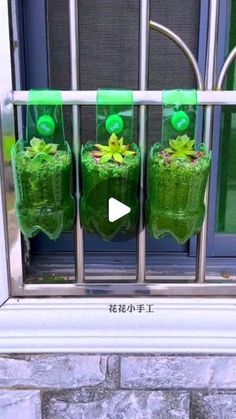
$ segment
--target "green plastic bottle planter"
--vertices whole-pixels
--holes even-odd
[[[200,230],[205,215],[204,195],[208,177],[210,165],[210,156],[202,144],[201,151],[205,154],[194,161],[187,161],[180,159],[176,159],[169,163],[163,153],[163,145],[157,143],[151,148],[148,165],[148,186],[147,217],[148,232],[157,239],[169,234],[173,236],[177,242],[181,244],[186,242],[189,238]]]
[[[27,114],[27,128],[26,141],[20,139],[12,148],[12,160],[14,177],[16,192],[16,214],[19,225],[22,232],[27,238],[33,237],[41,232],[45,233],[50,239],[57,239],[63,231],[70,230],[73,226],[75,214],[75,204],[71,189],[72,157],[69,145],[64,139],[64,134],[62,114],[61,97],[59,92],[49,91],[31,91],[29,94]]]
[[[193,235],[200,231],[203,221],[205,212],[204,197],[206,186],[210,168],[211,156],[203,144],[195,148],[195,140],[192,140],[186,133],[190,128],[194,133],[193,120],[191,127],[188,123],[194,115],[188,113],[188,109],[176,111],[174,105],[170,113],[170,104],[168,104],[169,113],[168,116],[168,122],[165,120],[166,125],[175,131],[175,135],[167,141],[168,135],[163,127],[164,135],[164,139],[163,143],[156,143],[150,150],[148,165],[148,196],[146,208],[146,218],[148,230],[151,236],[157,239],[169,234],[174,237],[178,243],[183,244]],[[186,123],[184,134],[180,133],[178,127],[175,126],[175,121],[178,125],[178,116],[176,118],[176,112],[185,112],[179,115]],[[179,107],[181,103],[181,94],[178,103]]]
[[[87,232],[95,233],[105,240],[111,240],[119,233],[131,233],[135,232],[137,224],[139,212],[139,204],[137,196],[140,166],[140,153],[136,144],[131,143],[132,135],[133,103],[131,91],[103,91],[99,90],[97,100],[97,144],[90,142],[83,146],[81,153],[82,181],[83,181],[83,196],[81,200],[81,220],[84,227]],[[130,213],[119,219],[113,222],[109,222],[108,205],[110,198],[114,198],[123,203],[131,208]]]
[[[105,240],[110,240],[115,237],[118,233],[130,233],[135,232],[139,210],[139,204],[137,198],[137,188],[139,176],[140,157],[138,147],[134,144],[131,145],[130,150],[135,152],[135,156],[125,156],[122,165],[111,159],[101,165],[93,155],[94,147],[94,143],[87,143],[82,150],[81,157],[83,185],[83,197],[81,201],[81,215],[83,225],[87,232],[93,232],[98,234]],[[109,222],[108,215],[108,202],[111,197],[117,199],[131,208],[131,212],[125,216],[114,222]]]

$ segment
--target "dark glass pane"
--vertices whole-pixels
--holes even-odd
[[[218,185],[217,209],[216,228],[217,233],[236,233],[236,106],[225,106],[222,110],[222,126],[220,150],[220,161]],[[236,14],[236,3],[231,1],[229,36],[228,49],[227,54],[236,45],[236,28],[235,24]],[[230,90],[236,90],[236,66],[234,62],[229,70],[225,85],[225,89]]]
[[[80,63],[80,88],[84,90],[92,90],[101,87],[114,87],[138,89],[139,34],[140,2],[132,0],[104,0],[96,2],[92,0],[78,0],[79,9]],[[154,90],[166,88],[192,88],[196,86],[193,72],[187,60],[181,51],[168,39],[154,31],[150,31],[150,56],[149,89]],[[49,87],[64,90],[70,89],[69,23],[68,8],[68,0],[46,0],[47,16]],[[186,0],[179,0],[177,9],[175,0],[150,0],[150,17],[173,30],[184,39],[197,58],[198,52],[198,41],[200,0],[193,0],[186,5]],[[82,106],[81,111],[81,137],[83,142],[95,139],[95,106]],[[135,251],[135,239],[130,242],[106,244],[95,237],[85,236],[85,248],[89,250],[116,250]],[[161,115],[161,107],[150,107],[148,118],[148,137],[149,147],[160,137]],[[148,238],[148,250],[175,251],[188,251],[188,244],[179,247],[170,237],[159,241]],[[39,242],[34,241],[34,251],[46,249],[58,251],[66,249],[73,249],[73,244],[67,236],[53,245],[41,237]],[[72,141],[70,109],[65,109],[65,120],[67,140]],[[137,140],[137,108],[135,112],[134,139]]]

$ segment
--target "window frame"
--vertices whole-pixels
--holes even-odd
[[[223,122],[222,117],[222,106],[216,106],[214,110],[213,125],[213,131],[212,133],[214,152],[212,159],[211,181],[210,190],[209,211],[211,214],[208,224],[208,256],[213,258],[222,257],[236,258],[236,234],[224,233],[220,233],[216,231],[217,197],[217,189],[219,186],[219,172],[220,145],[222,138],[221,126]],[[229,26],[232,19],[230,14],[231,12],[231,7],[230,2],[224,2],[223,0],[219,0],[219,23],[218,40],[216,66],[216,72],[218,76],[224,64],[229,47],[230,42],[229,41],[230,35]]]
[[[71,298],[14,298],[10,297],[14,291],[14,280],[10,291],[9,280],[11,276],[8,252],[9,247],[8,238],[8,233],[3,222],[6,218],[6,204],[3,192],[4,186],[3,166],[1,163],[0,204],[0,245],[1,251],[0,264],[0,353],[61,352],[85,352],[90,353],[125,352],[138,353],[142,352],[157,353],[236,353],[236,300],[233,296],[232,290],[236,290],[235,285],[228,284],[224,286],[220,284],[187,284],[190,294],[193,289],[198,290],[198,297],[187,298],[165,297],[171,288],[186,288],[185,284],[179,284],[179,287],[174,284],[158,284],[162,297],[151,297],[151,292],[146,296],[133,298],[115,297],[97,298],[91,297]],[[137,311],[126,313],[113,313],[109,311],[110,304],[153,304],[154,313],[141,313]],[[214,298],[200,298],[202,288],[212,290]],[[232,298],[216,297],[219,288],[228,292]],[[18,287],[19,294],[24,295],[24,287]],[[151,290],[153,286],[149,283],[147,289]]]

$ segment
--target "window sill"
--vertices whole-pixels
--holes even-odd
[[[64,352],[91,353],[129,353],[186,353],[229,354],[236,353],[236,298],[230,298],[125,298],[26,298],[11,298],[2,307],[0,311],[0,353]],[[109,304],[117,304],[135,305],[142,304],[146,307],[151,304],[155,313],[133,311],[128,313],[109,313]]]

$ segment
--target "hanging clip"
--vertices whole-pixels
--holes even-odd
[[[96,142],[103,144],[107,144],[109,138],[112,133],[124,137],[125,144],[132,143],[133,125],[133,93],[129,90],[118,90],[100,89],[97,91],[96,114]]]
[[[175,138],[179,135],[187,135],[192,138],[195,138],[195,134],[197,122],[197,113],[198,109],[197,92],[196,90],[183,90],[178,89],[174,90],[167,90],[163,91],[163,111],[162,115],[163,121],[162,125],[163,129],[162,135],[163,143],[167,145],[170,139]]]

